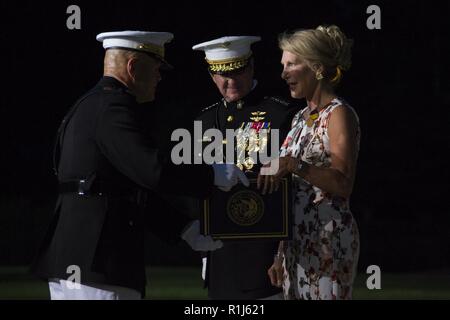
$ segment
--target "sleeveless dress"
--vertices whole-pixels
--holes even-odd
[[[312,299],[316,300],[351,299],[352,295],[352,285],[354,280],[359,254],[359,235],[357,225],[349,208],[349,203],[348,199],[331,195],[312,185],[305,180],[294,174],[292,178],[294,202],[293,206],[294,214],[294,232],[292,240],[285,241],[283,267],[284,271],[283,288],[285,299]],[[280,156],[300,157],[303,161],[318,167],[330,167],[331,159],[328,132],[328,125],[331,114],[338,107],[350,108],[357,118],[356,112],[343,100],[339,98],[334,98],[331,103],[320,111],[317,119],[312,123],[307,123],[304,118],[304,114],[309,112],[309,108],[305,108],[294,117],[291,130],[287,136],[280,150]],[[359,151],[360,131],[358,124],[357,138]]]

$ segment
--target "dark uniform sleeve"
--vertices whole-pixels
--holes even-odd
[[[185,196],[191,196],[199,198],[206,198],[210,196],[213,189],[214,173],[211,166],[203,164],[187,165],[185,164],[175,165],[171,162],[162,169],[160,184],[160,188],[167,193]],[[193,138],[194,132],[193,121],[187,128]],[[183,188],[182,192],[173,187],[178,185]],[[208,127],[211,124],[203,122],[203,129]],[[191,158],[192,164],[194,161],[193,154]],[[194,150],[194,145],[192,145],[190,150]],[[202,120],[204,119],[196,119],[196,121]],[[193,139],[192,144],[196,143]]]
[[[150,232],[162,240],[170,244],[176,244],[181,240],[180,236],[185,228],[192,220],[191,218],[184,214],[172,204],[172,203],[156,194],[151,194],[151,198],[149,202],[151,203],[152,211],[157,212],[157,214],[148,215],[148,214],[143,215],[146,227]]]
[[[119,97],[107,106],[97,124],[96,138],[98,146],[107,159],[123,174],[144,188],[177,194],[187,194],[198,197],[203,197],[209,194],[213,187],[213,172],[211,166],[201,165],[175,165],[170,162],[168,156],[152,145],[145,138],[137,121],[135,112],[129,107],[128,97]]]
[[[162,169],[158,186],[157,185],[157,190],[170,194],[192,196],[198,198],[206,198],[211,194],[214,187],[214,173],[212,167],[204,164],[192,165],[187,165],[183,164],[179,165],[175,165],[171,163],[167,163]]]
[[[116,169],[142,187],[150,189],[155,189],[158,183],[161,173],[164,159],[158,150],[148,145],[145,140],[142,134],[132,111],[127,106],[127,98],[120,97],[115,102],[110,104],[103,113],[97,124],[96,138],[98,146],[107,159],[114,165]]]

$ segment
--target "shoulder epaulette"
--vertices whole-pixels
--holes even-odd
[[[219,101],[201,110],[201,113],[205,112],[219,105],[222,101],[223,100]]]
[[[265,97],[265,99],[269,99],[278,103],[279,104],[286,106],[290,106],[291,104],[290,102],[280,97],[272,96],[269,96]]]

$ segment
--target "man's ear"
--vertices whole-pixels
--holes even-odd
[[[127,71],[128,75],[133,82],[135,82],[137,65],[137,59],[135,58],[130,58],[127,63]]]
[[[250,66],[249,66],[254,72],[254,59],[255,58],[251,57],[249,62]]]
[[[248,68],[249,68],[251,73],[252,73],[252,77],[254,77],[255,73],[255,70],[254,59],[255,58],[251,57],[251,60],[250,60]]]

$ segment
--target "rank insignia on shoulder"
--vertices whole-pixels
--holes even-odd
[[[219,102],[217,102],[201,110],[203,111],[200,112],[205,112],[211,109],[213,109],[213,108],[218,106],[221,102],[220,100]]]
[[[289,106],[290,104],[289,102],[279,97],[275,97],[271,96],[269,97],[265,97],[266,99],[270,99],[276,102],[285,106]]]

